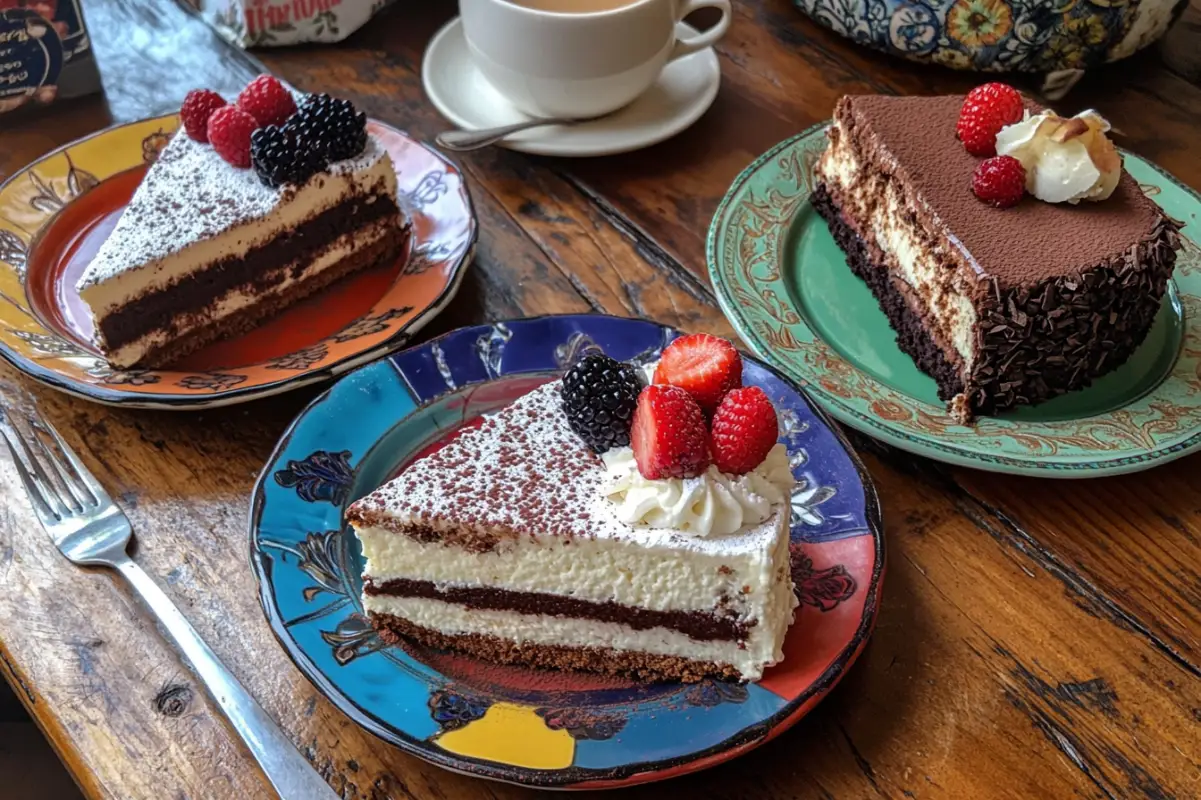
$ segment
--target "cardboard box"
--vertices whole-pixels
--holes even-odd
[[[375,13],[388,4],[391,0],[187,0],[225,39],[242,48],[286,45],[307,42],[336,42],[342,40],[367,22]]]

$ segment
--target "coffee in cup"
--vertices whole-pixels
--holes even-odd
[[[728,30],[731,17],[730,0],[461,0],[460,6],[465,37],[472,60],[487,81],[519,110],[536,117],[584,118],[602,115],[626,106],[652,86],[667,63],[711,46]],[[722,11],[721,21],[707,31],[678,39],[676,26],[686,16],[706,6]]]

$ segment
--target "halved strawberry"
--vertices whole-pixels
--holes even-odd
[[[692,334],[676,339],[662,353],[654,377],[654,384],[669,384],[683,389],[692,395],[705,414],[711,414],[726,393],[742,385],[742,364],[740,354],[730,341],[708,334]]]
[[[644,388],[640,394],[633,417],[630,438],[639,472],[649,480],[695,477],[703,473],[709,466],[708,433],[703,413],[691,395],[683,389],[668,385],[656,384]]]

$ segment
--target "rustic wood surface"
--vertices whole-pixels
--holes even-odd
[[[1201,792],[1201,456],[1130,477],[1068,483],[992,475],[930,463],[855,436],[881,495],[891,558],[878,629],[863,657],[832,696],[790,733],[736,761],[669,784],[623,791],[632,800],[674,792],[694,798],[1195,798]],[[482,222],[478,256],[455,303],[426,331],[429,336],[463,324],[533,314],[598,310],[731,335],[704,274],[703,243],[710,216],[733,176],[768,146],[826,117],[842,92],[963,92],[977,78],[908,64],[854,47],[808,21],[784,0],[745,0],[720,50],[724,84],[713,109],[690,130],[668,143],[628,156],[567,162],[493,150],[461,158]],[[447,773],[380,743],[328,704],[290,663],[267,629],[246,558],[245,521],[252,482],[285,425],[317,389],[210,413],[173,413],[114,410],[67,398],[0,368],[0,394],[7,403],[36,401],[130,513],[138,537],[137,558],[345,799],[528,798],[533,792]],[[196,681],[124,586],[108,573],[75,569],[57,554],[34,520],[9,461],[0,460],[0,668],[89,798],[266,798],[271,792]],[[351,98],[371,114],[428,139],[444,126],[420,90],[419,68],[424,42],[453,14],[453,3],[398,2],[343,45],[240,53],[171,1],[107,0],[85,5],[108,94],[0,125],[0,179],[57,145],[111,123],[172,110],[191,87],[208,86],[232,96],[257,70],[271,69],[305,90],[331,90]],[[1124,133],[1120,143],[1201,188],[1201,59],[1196,46],[1201,10],[1195,5],[1165,42],[1132,60],[1088,75],[1066,102],[1101,110]]]

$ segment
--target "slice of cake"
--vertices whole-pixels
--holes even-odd
[[[1047,399],[1082,386],[1121,365],[1141,343],[1158,313],[1179,245],[1177,225],[1143,194],[1105,135],[1108,126],[1092,111],[1066,120],[1034,106],[1008,87],[991,83],[964,97],[847,96],[839,101],[828,135],[830,144],[817,165],[813,205],[827,221],[851,268],[872,290],[897,334],[898,345],[938,383],[939,393],[961,420]]]
[[[266,317],[350,273],[396,260],[404,247],[405,229],[396,201],[397,181],[393,164],[378,140],[365,131],[365,117],[346,102],[323,95],[302,97],[299,104],[274,78],[262,77],[250,85],[232,106],[211,92],[192,92],[181,113],[184,123],[153,164],[109,236],[82,275],[76,288],[94,316],[95,342],[107,360],[118,367],[159,367],[219,338],[242,333]]]
[[[712,444],[701,409],[687,391],[665,383],[643,388],[640,374],[602,355],[589,355],[564,378],[537,389],[406,469],[398,478],[351,506],[348,515],[365,555],[363,605],[372,622],[387,640],[410,639],[429,646],[458,650],[491,662],[625,674],[648,680],[697,680],[706,675],[753,681],[782,656],[782,643],[796,605],[789,570],[789,495],[793,481],[784,447],[778,444],[774,411],[760,389],[733,389],[713,415]]]

